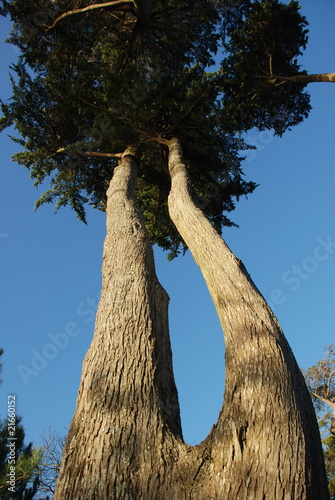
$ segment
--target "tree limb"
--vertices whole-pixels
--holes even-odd
[[[107,153],[99,152],[87,151],[77,150],[75,151],[71,151],[71,153],[76,153],[85,156],[97,157],[114,158],[121,158],[125,152],[121,153]],[[56,151],[55,155],[56,153],[69,152],[64,148],[60,148]]]
[[[335,414],[335,403],[318,395],[316,392],[311,391],[311,394],[317,398],[324,403],[328,405],[333,409],[333,410]]]
[[[120,158],[122,157],[124,153],[107,153],[88,151],[84,151],[78,150],[77,153],[88,156],[95,157],[115,158]]]
[[[262,78],[268,78],[271,83],[275,83],[277,79],[278,80],[283,81],[291,81],[297,83],[303,83],[324,82],[328,82],[335,83],[335,73],[323,73],[321,74],[304,74],[291,76],[287,76],[271,75],[265,76]]]
[[[66,12],[57,17],[51,26],[47,26],[47,31],[55,27],[57,23],[66,17],[67,17],[71,15],[88,12],[88,11],[100,8],[103,8],[116,6],[124,4],[130,4],[135,7],[135,4],[133,0],[113,0],[113,1],[96,4],[88,6],[84,8],[71,10]]]

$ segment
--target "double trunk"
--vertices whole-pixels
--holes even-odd
[[[312,405],[302,376],[289,347],[273,314],[252,282],[243,265],[231,252],[190,198],[187,187],[187,177],[179,142],[175,139],[169,142],[169,165],[172,183],[169,204],[170,215],[201,269],[216,306],[224,330],[226,346],[226,374],[224,403],[218,422],[204,442],[192,448],[182,441],[178,399],[173,375],[167,316],[168,298],[156,277],[151,246],[140,211],[135,202],[136,161],[130,150],[125,153],[116,169],[108,191],[107,218],[107,233],[104,250],[102,294],[97,315],[94,338],[85,359],[76,410],[65,448],[54,500],[187,500],[221,499],[226,500],[324,500],[328,498],[319,434]]]

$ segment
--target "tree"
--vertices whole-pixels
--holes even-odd
[[[149,25],[145,25],[141,12],[126,12],[92,11],[83,17],[67,17],[53,29],[38,29],[32,44],[30,31],[26,29],[28,16],[36,17],[35,4],[15,2],[11,9],[13,16],[21,8],[21,31],[16,30],[9,39],[25,53],[16,67],[18,82],[14,84],[14,102],[3,106],[3,126],[16,123],[22,136],[28,138],[33,128],[34,134],[30,141],[23,140],[26,151],[17,155],[16,159],[30,170],[32,177],[38,185],[52,173],[51,187],[38,202],[38,206],[43,203],[57,201],[57,208],[70,203],[80,219],[85,220],[84,206],[87,202],[100,209],[105,210],[107,188],[117,161],[112,154],[123,152],[130,143],[138,143],[141,148],[138,196],[152,241],[176,254],[183,245],[168,216],[166,201],[170,183],[166,170],[166,151],[158,140],[159,136],[176,132],[188,148],[192,167],[194,196],[203,198],[203,186],[214,179],[220,189],[220,196],[213,197],[205,208],[206,213],[219,230],[223,224],[232,224],[224,213],[234,209],[234,198],[253,192],[255,184],[244,182],[239,165],[238,150],[244,147],[242,142],[225,133],[219,123],[215,108],[220,87],[217,82],[217,75],[203,72],[205,66],[213,61],[212,54],[218,43],[218,35],[215,29],[218,17],[210,2],[191,2],[180,7],[175,1],[167,9],[158,2]],[[203,168],[209,150],[212,158],[210,173]],[[183,35],[170,31],[173,23],[183,26]],[[39,76],[34,79],[24,65],[24,59]],[[40,63],[44,60],[49,77],[45,78]],[[214,129],[218,130],[215,144],[209,131]],[[186,9],[191,10],[196,22],[185,15]],[[161,56],[154,66],[145,62],[157,59],[157,52]],[[56,28],[66,32],[66,37],[59,37]],[[158,35],[165,30],[169,34],[169,38]],[[49,53],[54,55],[45,60],[45,54]],[[132,47],[130,65],[129,43]]]
[[[325,408],[330,407],[334,414],[333,418],[335,418],[335,345],[333,344],[325,347],[323,357],[316,364],[304,371],[304,375],[315,405],[318,411],[326,410]],[[335,429],[335,420],[330,428]]]
[[[56,481],[59,473],[61,462],[62,450],[65,444],[66,437],[60,435],[55,431],[53,431],[49,428],[47,432],[41,435],[42,439],[42,447],[41,445],[42,455],[39,467],[39,492],[50,493],[54,496],[56,485]]]
[[[15,450],[15,478],[15,484],[14,489],[8,490],[12,483],[8,483],[10,471],[10,451],[8,447],[9,439],[9,424],[6,419],[0,421],[0,445],[1,453],[0,476],[0,486],[1,498],[4,500],[18,499],[27,500],[33,499],[38,490],[39,482],[38,468],[41,458],[41,451],[38,447],[33,448],[31,443],[24,445],[25,432],[21,422],[22,418],[17,418],[15,426],[17,440]]]
[[[21,58],[15,68],[12,101],[2,104],[2,127],[15,123],[24,151],[14,158],[28,168],[37,185],[50,177],[50,188],[37,203],[57,201],[58,208],[69,203],[85,222],[85,202],[107,212],[107,233],[104,249],[103,282],[93,341],[85,358],[76,409],[64,451],[55,499],[130,498],[237,498],[260,499],[267,498],[326,499],[327,489],[319,433],[309,394],[292,353],[275,318],[241,263],[230,251],[216,231],[232,223],[224,213],[232,211],[238,197],[252,192],[256,184],[244,182],[241,165],[244,143],[240,134],[251,127],[271,124],[277,134],[301,122],[309,114],[309,98],[300,84],[294,92],[283,92],[274,86],[255,106],[252,96],[239,101],[229,91],[236,83],[227,69],[236,49],[228,43],[246,20],[258,24],[257,11],[277,16],[276,30],[267,31],[267,45],[277,38],[280,67],[297,72],[296,58],[306,43],[306,20],[299,14],[297,1],[285,6],[276,0],[230,3],[205,1],[181,2],[119,1],[99,3],[72,1],[52,11],[44,6],[43,19],[37,22],[35,2],[3,1],[3,13],[10,13],[16,24],[10,38],[21,50]],[[174,255],[188,246],[202,270],[222,322],[226,343],[226,375],[225,400],[218,422],[204,442],[192,448],[183,442],[168,330],[168,299],[155,274],[151,243],[157,243]],[[209,67],[223,42],[225,50],[220,69],[210,72]],[[213,183],[217,194],[204,202],[204,184]],[[250,51],[250,56],[261,59],[265,44]],[[248,65],[239,86],[247,86]]]
[[[314,365],[303,372],[313,400],[314,405],[319,416],[319,423],[321,431],[325,436],[322,441],[323,445],[328,483],[330,495],[334,498],[335,492],[335,345],[330,345],[325,348],[323,357]]]

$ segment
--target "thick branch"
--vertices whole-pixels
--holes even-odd
[[[283,81],[291,81],[297,83],[302,83],[325,82],[330,82],[335,83],[335,73],[323,73],[321,74],[312,74],[288,76],[271,75],[265,78],[269,78],[270,82],[274,83],[278,80]]]
[[[47,27],[48,29],[49,30],[53,28],[63,19],[68,16],[87,12],[96,9],[109,7],[113,7],[124,4],[129,4],[135,7],[135,4],[133,0],[112,0],[114,1],[91,5],[84,8],[71,10],[66,12],[62,14],[58,17],[55,20],[52,25]]]
[[[121,153],[106,153],[100,152],[86,151],[78,150],[74,152],[76,153],[85,156],[97,157],[114,158],[121,158],[125,152]],[[55,152],[57,153],[66,152],[65,148],[60,148]]]
[[[115,158],[121,158],[124,153],[107,153],[88,151],[84,151],[78,150],[78,153],[86,156],[95,157]]]

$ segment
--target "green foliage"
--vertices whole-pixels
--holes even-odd
[[[2,500],[22,499],[29,500],[33,498],[38,489],[39,482],[38,471],[38,467],[41,460],[42,451],[38,448],[33,448],[31,442],[26,446],[24,443],[25,432],[21,423],[21,418],[17,417],[15,427],[16,431],[15,452],[15,494],[8,490],[9,484],[8,482],[11,464],[10,465],[8,443],[14,441],[9,441],[8,423],[7,420],[0,420],[0,496]]]
[[[328,479],[328,483],[329,491],[331,498],[335,498],[335,435],[331,433],[328,437],[323,440],[324,448],[324,453],[326,469]]]
[[[328,411],[320,417],[318,421],[322,440],[323,452],[324,456],[326,472],[328,480],[328,485],[330,496],[333,499],[335,496],[335,436],[334,432],[330,432],[333,417],[331,412]]]
[[[273,129],[276,135],[282,135],[284,131],[299,123],[308,116],[310,109],[309,96],[304,90],[304,85],[284,82],[277,82],[273,79],[273,75],[288,76],[307,73],[302,71],[297,59],[306,47],[307,41],[307,21],[299,12],[300,7],[298,1],[291,1],[286,5],[277,0],[258,1],[252,3],[227,31],[226,36],[225,49],[228,55],[222,62],[222,81],[224,117],[228,114],[232,119],[232,127],[238,126],[242,130],[247,130],[253,126],[265,129]]]
[[[176,255],[183,244],[167,213],[167,197],[170,183],[167,166],[167,150],[161,141],[176,136],[182,141],[195,199],[216,228],[234,224],[227,218],[240,196],[250,194],[256,186],[244,180],[241,165],[245,145],[236,133],[254,126],[264,127],[280,118],[282,130],[302,120],[307,114],[306,96],[298,85],[293,97],[284,96],[282,88],[272,86],[271,94],[263,102],[264,92],[254,99],[247,98],[244,89],[250,85],[249,69],[256,58],[258,67],[265,63],[264,45],[273,43],[275,27],[278,32],[275,54],[280,60],[280,68],[295,68],[292,59],[305,40],[303,34],[304,20],[295,14],[296,3],[288,8],[275,1],[232,1],[189,0],[182,2],[176,0],[158,1],[141,0],[64,17],[55,24],[54,20],[61,14],[96,3],[78,0],[41,3],[30,0],[3,1],[2,13],[10,15],[15,24],[8,40],[21,50],[19,62],[13,68],[13,95],[10,101],[2,104],[1,129],[14,123],[23,151],[14,156],[15,160],[28,169],[36,185],[47,182],[51,185],[36,204],[56,203],[56,209],[69,204],[84,222],[86,203],[101,210],[105,208],[106,190],[117,162],[116,158],[95,156],[90,153],[121,153],[130,145],[136,145],[139,159],[139,184],[137,194],[152,241]],[[220,69],[213,72],[208,71],[222,45],[224,36],[225,58]],[[259,34],[259,16],[266,28],[259,43],[254,42]],[[247,58],[239,59],[242,49],[252,39]],[[215,197],[211,195],[207,187],[214,184]],[[278,21],[274,24],[273,19],[279,13]],[[232,70],[237,67],[237,77]]]

